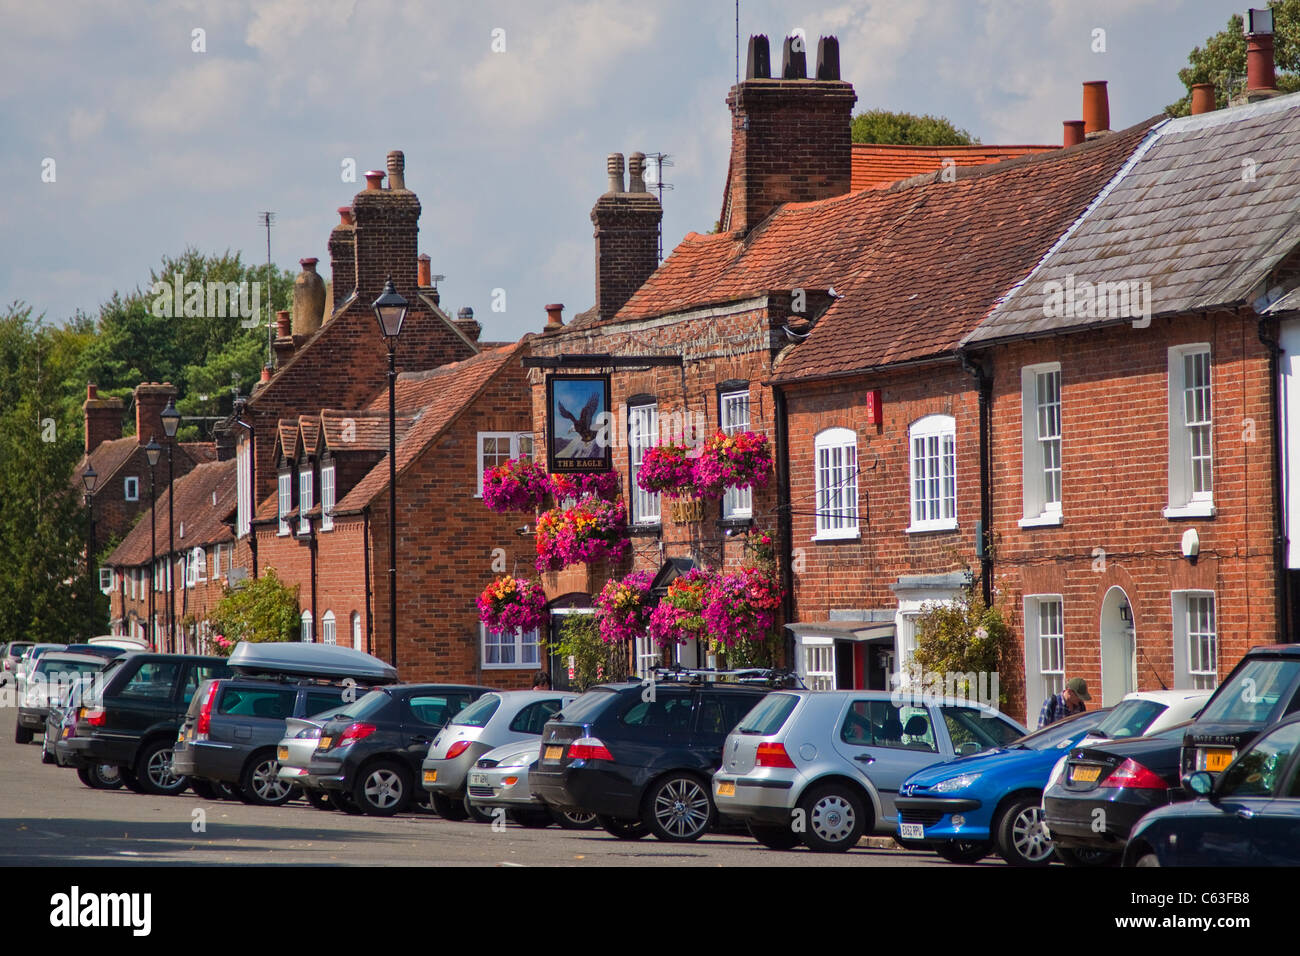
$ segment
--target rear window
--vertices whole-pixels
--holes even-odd
[[[283,719],[292,716],[296,693],[294,689],[268,688],[227,687],[221,698],[218,708],[218,714],[223,715],[252,717],[272,719]]]
[[[1237,721],[1253,723],[1269,723],[1284,712],[1291,700],[1285,699],[1300,673],[1300,660],[1257,659],[1248,662],[1226,683],[1217,690],[1200,716],[1199,721]]]
[[[684,732],[690,730],[691,696],[687,694],[666,694],[660,691],[653,700],[645,700],[639,695],[634,697],[630,706],[620,715],[619,720],[624,726],[652,730],[662,730],[672,732]]]
[[[511,731],[533,735],[539,735],[543,732],[545,725],[562,706],[562,698],[553,698],[533,702],[521,709],[508,726]]]
[[[471,695],[464,693],[431,694],[425,693],[412,696],[406,703],[407,716],[418,722],[437,727],[444,727],[451,718],[458,715],[471,700]]]
[[[795,695],[773,693],[764,698],[746,714],[737,727],[739,733],[750,735],[769,736],[776,734],[781,728],[799,701],[799,697]]]
[[[595,720],[607,705],[618,697],[617,692],[612,689],[598,688],[589,691],[563,707],[559,713],[555,715],[554,719],[578,723],[585,723]]]
[[[497,694],[485,694],[456,715],[452,723],[457,725],[475,727],[484,727],[500,707],[501,699]]]
[[[1110,714],[1094,729],[1093,734],[1108,738],[1118,739],[1141,736],[1157,717],[1167,709],[1166,705],[1150,700],[1134,699],[1120,702]]]
[[[73,680],[80,675],[97,673],[101,670],[102,664],[89,662],[42,659],[36,668],[35,674],[49,677],[61,683]]]
[[[1068,746],[1071,739],[1083,734],[1100,723],[1109,712],[1093,711],[1058,721],[1019,739],[1015,744],[1017,748],[1041,751]]]
[[[343,699],[343,692],[339,690],[332,691],[314,690],[306,693],[305,697],[304,712],[309,715],[315,715],[333,709],[337,710]]]
[[[390,695],[381,691],[372,691],[357,700],[338,709],[326,716],[330,719],[346,719],[361,720],[380,717],[393,701]]]
[[[176,661],[145,661],[129,678],[119,692],[119,696],[129,698],[155,700],[169,700],[179,672],[180,663]]]

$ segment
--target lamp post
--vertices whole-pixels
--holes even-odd
[[[161,414],[162,425],[167,438],[168,470],[168,559],[167,571],[164,580],[167,587],[168,647],[169,652],[175,652],[174,609],[174,599],[172,561],[174,553],[174,497],[173,493],[174,471],[174,457],[173,452],[174,440],[181,417],[174,404],[174,400],[169,398],[168,404]]]
[[[389,587],[390,663],[397,667],[396,533],[396,477],[395,454],[395,349],[408,308],[408,301],[398,294],[390,276],[386,280],[383,293],[372,303],[388,352],[389,422],[389,559],[388,581]]]
[[[151,561],[150,566],[148,604],[150,646],[154,651],[158,651],[156,621],[156,491],[155,469],[161,454],[161,447],[152,435],[145,449],[150,471]]]
[[[89,464],[82,477],[88,520],[88,543],[86,563],[88,586],[88,598],[89,608],[87,621],[90,629],[89,635],[93,636],[95,632],[94,621],[94,590],[96,586],[95,575],[95,525],[93,513],[93,499],[98,477],[93,465]]]

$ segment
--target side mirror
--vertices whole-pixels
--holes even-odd
[[[1207,771],[1197,771],[1183,778],[1182,783],[1186,790],[1199,796],[1209,796],[1212,791],[1214,782],[1212,777]]]

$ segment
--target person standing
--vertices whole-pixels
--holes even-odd
[[[1076,677],[1066,682],[1065,690],[1060,694],[1050,696],[1043,704],[1038,723],[1038,730],[1067,717],[1086,711],[1086,702],[1091,699],[1085,682],[1082,678]]]

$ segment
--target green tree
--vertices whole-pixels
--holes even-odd
[[[1216,108],[1226,107],[1229,99],[1244,87],[1246,76],[1246,45],[1243,16],[1234,13],[1230,18],[1226,29],[1208,38],[1204,46],[1196,46],[1188,56],[1189,66],[1180,70],[1178,76],[1188,91],[1181,99],[1165,108],[1169,116],[1181,116],[1190,114],[1191,86],[1201,83],[1215,83]],[[1300,0],[1274,0],[1267,5],[1274,14],[1274,51],[1278,89],[1284,92],[1300,91]]]
[[[260,577],[244,581],[240,586],[225,588],[221,599],[208,617],[214,634],[234,643],[241,641],[258,642],[280,642],[297,640],[302,615],[298,603],[299,588],[296,584],[291,588],[281,581],[273,568],[267,568]],[[220,642],[214,642],[220,651]]]
[[[980,142],[964,130],[958,129],[946,118],[930,115],[919,115],[881,110],[871,110],[859,114],[851,120],[851,137],[853,143],[866,143],[929,146],[976,145]]]
[[[1012,641],[1010,629],[1000,609],[986,605],[978,587],[963,589],[957,600],[948,604],[927,604],[916,620],[916,648],[906,666],[923,674],[922,683],[928,685],[933,681],[930,675],[962,675],[974,673],[990,675],[1001,674],[1011,658]],[[954,690],[973,699],[977,691],[964,680]],[[999,691],[999,701],[1006,701],[1006,694]]]

